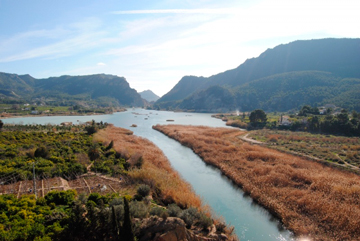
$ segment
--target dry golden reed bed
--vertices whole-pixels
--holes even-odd
[[[256,201],[262,205],[279,218],[287,228],[293,231],[297,237],[304,237],[314,240],[360,240],[360,176],[333,169],[320,164],[274,150],[241,141],[238,136],[245,133],[241,131],[227,128],[219,128],[172,125],[163,126],[157,125],[153,128],[189,147],[206,162],[217,167],[238,185]]]
[[[191,206],[204,209],[202,205],[201,200],[192,190],[191,186],[183,180],[180,176],[171,166],[168,160],[160,149],[147,139],[132,135],[132,132],[126,129],[115,127],[111,125],[99,131],[94,136],[94,140],[108,144],[112,139],[114,142],[114,149],[122,154],[130,156],[142,156],[144,161],[141,169],[131,169],[128,174],[133,178],[146,183],[161,190],[162,199],[174,200],[178,205],[185,207],[189,207]]]

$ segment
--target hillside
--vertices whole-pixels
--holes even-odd
[[[288,44],[280,45],[272,49],[268,49],[258,57],[247,60],[237,68],[206,78],[191,76],[191,82],[185,77],[181,79],[177,85],[162,98],[157,101],[155,107],[173,109],[180,108],[184,110],[201,110],[195,107],[202,103],[196,103],[200,99],[204,100],[202,91],[216,85],[226,88],[233,94],[225,99],[220,96],[215,97],[224,103],[229,102],[229,98],[233,98],[234,107],[229,105],[229,109],[251,110],[255,108],[263,108],[267,110],[283,111],[298,107],[305,104],[315,105],[325,103],[333,103],[339,99],[343,108],[360,110],[360,106],[351,98],[360,96],[358,84],[360,77],[360,54],[360,39],[322,39],[318,40],[310,40],[296,41]],[[202,111],[216,111],[216,105],[209,108],[201,108]],[[351,83],[345,79],[352,78]],[[211,101],[208,97],[206,101]]]
[[[82,76],[67,76],[53,77],[45,79],[36,79],[28,75],[18,75],[14,74],[0,73],[0,94],[2,98],[9,98],[28,101],[30,101],[35,98],[41,98],[47,101],[73,104],[79,101],[88,102],[94,102],[100,105],[131,106],[143,106],[143,101],[140,95],[133,89],[129,85],[125,78],[111,75],[102,74]]]
[[[154,102],[158,100],[160,97],[158,96],[150,90],[144,90],[146,91],[139,92],[140,96],[147,101],[150,102],[154,101]]]

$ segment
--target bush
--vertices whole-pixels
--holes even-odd
[[[143,196],[141,197],[145,197],[149,195],[150,191],[150,187],[147,185],[146,184],[142,184],[142,186],[141,184],[137,190],[137,194]]]
[[[165,209],[161,207],[155,206],[156,207],[152,207],[150,211],[150,215],[157,216],[161,217],[164,212],[166,212],[166,211]]]
[[[194,223],[197,218],[198,220],[199,214],[196,208],[191,207],[191,208],[184,210],[181,212],[179,217],[185,222],[188,228],[190,228]]]
[[[167,211],[170,217],[179,217],[180,214],[182,210],[181,209],[178,205],[174,204],[169,204],[171,205],[168,205],[167,209],[169,210]]]
[[[203,228],[204,230],[210,227],[213,223],[212,219],[208,217],[208,216],[203,213],[200,213],[200,216],[198,222],[199,226]]]
[[[225,233],[226,229],[226,224],[224,222],[220,222],[215,225],[216,227],[217,234],[218,233]]]
[[[49,204],[53,203],[57,205],[69,205],[74,201],[77,194],[75,190],[69,190],[65,191],[52,191],[46,194],[45,197],[47,204]]]
[[[49,153],[46,147],[44,146],[40,146],[42,147],[37,148],[34,153],[35,158],[36,157],[40,157],[45,158],[47,157]]]
[[[108,204],[109,200],[109,198],[98,193],[91,193],[88,198],[88,201],[90,201],[90,200],[94,202],[98,205],[101,206],[105,204]]]
[[[85,129],[86,130],[88,135],[91,135],[97,132],[98,130],[98,128],[94,125],[90,125],[92,126],[86,126]]]
[[[137,218],[143,218],[147,217],[148,213],[148,208],[143,202],[133,201],[130,204],[130,213],[132,217]]]

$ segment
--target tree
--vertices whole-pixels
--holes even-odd
[[[319,115],[320,113],[318,108],[317,107],[313,107],[313,109],[311,106],[305,105],[305,107],[304,105],[300,111],[299,110],[298,116],[307,116],[308,114]]]
[[[39,157],[46,158],[49,154],[49,153],[46,147],[45,146],[41,146],[37,148],[34,153],[34,157]]]
[[[121,231],[121,237],[126,241],[135,241],[134,236],[130,214],[129,205],[128,201],[124,196],[124,220]]]
[[[320,120],[318,116],[314,116],[310,118],[309,118],[308,122],[309,126],[309,129],[312,131],[320,131]]]
[[[1,119],[0,121],[0,130],[1,130],[4,124]]]
[[[96,143],[94,144],[89,148],[88,152],[88,156],[92,162],[93,161],[94,161],[100,157],[100,152],[97,144]]]
[[[261,109],[257,109],[253,111],[250,114],[249,118],[251,123],[266,123],[267,119],[266,113],[262,110]]]

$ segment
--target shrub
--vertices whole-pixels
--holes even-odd
[[[181,209],[178,205],[174,204],[169,204],[171,205],[168,205],[167,209],[168,209],[167,213],[168,213],[170,217],[179,217],[180,214],[182,210]]]
[[[226,224],[223,222],[218,222],[220,223],[216,223],[216,225],[215,225],[217,233],[224,233],[226,230]]]
[[[208,217],[208,216],[203,213],[200,213],[200,218],[199,216],[198,222],[199,226],[203,228],[204,230],[210,227],[213,223],[212,219]]]
[[[143,202],[133,201],[130,204],[130,213],[132,217],[137,218],[143,218],[147,217],[148,213],[148,208]]]
[[[112,147],[113,149],[114,144],[113,139],[106,148],[105,150],[107,151],[111,149]]]
[[[149,213],[150,213],[150,215],[162,217],[160,216],[165,212],[167,211],[165,209],[161,207],[155,206],[156,207],[152,207]]]
[[[110,199],[106,196],[104,196],[98,193],[91,193],[88,198],[88,202],[90,200],[96,203],[96,204],[101,206],[105,204],[108,204],[109,200]]]
[[[147,185],[146,184],[142,184],[142,186],[141,184],[137,190],[137,194],[143,196],[141,197],[145,197],[149,195],[150,191],[150,187]]]
[[[86,130],[88,135],[91,135],[97,132],[98,130],[98,128],[94,125],[90,125],[92,126],[86,126],[85,129]]]
[[[46,199],[42,197],[40,197],[36,200],[36,204],[40,206],[46,206]]]
[[[69,205],[74,201],[77,194],[75,190],[69,190],[65,191],[52,191],[46,194],[45,197],[46,202],[49,204],[53,203],[57,205]]]
[[[40,157],[45,158],[47,157],[49,153],[46,147],[44,146],[40,146],[42,147],[39,147],[35,150],[34,155],[36,157]]]
[[[190,228],[198,218],[199,216],[199,214],[196,208],[191,207],[191,208],[184,210],[181,212],[179,217],[185,222],[188,228]]]

